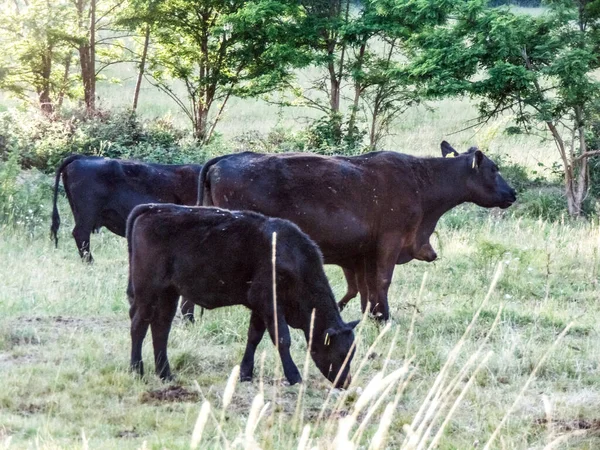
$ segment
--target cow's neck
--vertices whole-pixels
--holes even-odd
[[[428,181],[428,185],[423,187],[421,194],[421,202],[423,214],[422,227],[422,236],[426,234],[428,238],[434,230],[437,223],[442,215],[458,205],[467,201],[464,168],[464,160],[460,158],[432,158],[428,160],[430,177]]]
[[[323,336],[326,329],[331,328],[338,329],[344,326],[344,322],[341,316],[332,292],[322,292],[315,297],[326,304],[319,303],[312,306],[315,308],[315,316],[313,330],[313,335],[315,339],[319,336]],[[309,340],[311,321],[309,313],[308,322],[304,328],[307,343]]]

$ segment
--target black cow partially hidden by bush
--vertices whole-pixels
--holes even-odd
[[[297,226],[286,220],[270,218],[251,212],[228,211],[217,208],[186,207],[174,205],[154,204],[135,207],[128,220],[127,233],[130,263],[129,291],[132,347],[131,364],[133,369],[143,374],[142,345],[147,329],[151,329],[157,375],[168,380],[171,376],[167,353],[167,342],[179,295],[207,309],[242,304],[252,310],[246,350],[241,364],[240,375],[242,380],[252,380],[255,351],[267,328],[273,342],[278,333],[278,348],[287,380],[293,384],[301,381],[301,376],[290,355],[291,340],[288,325],[303,331],[309,343],[311,313],[315,310],[311,355],[320,371],[337,386],[344,386],[349,380],[349,369],[354,350],[354,323],[344,323],[323,269],[322,257],[318,248]],[[276,259],[276,315],[273,308],[272,234],[277,232]]]
[[[92,262],[93,258],[90,249],[90,234],[104,226],[117,235],[125,237],[127,217],[136,205],[148,203],[171,203],[187,205],[195,205],[197,197],[197,181],[202,165],[164,165],[80,155],[73,155],[66,158],[56,170],[51,230],[51,234],[57,245],[60,220],[57,206],[58,186],[62,175],[64,187],[74,217],[75,225],[72,233],[80,255],[84,261]],[[181,309],[183,315],[193,320],[193,305],[183,301]]]
[[[394,152],[375,152],[353,157],[323,156],[302,153],[274,154],[269,155],[247,152],[216,158],[206,163],[200,175],[198,199],[202,205],[255,211],[269,216],[285,218],[294,222],[316,242],[323,253],[325,262],[342,266],[349,281],[350,290],[343,300],[341,307],[360,290],[363,312],[370,304],[370,313],[386,321],[389,317],[388,292],[395,264],[402,264],[415,259],[433,261],[436,255],[428,240],[442,214],[462,203],[471,202],[486,208],[495,207],[508,208],[516,199],[515,192],[500,175],[496,164],[475,147],[460,155],[445,141],[441,144],[444,158],[420,158]]]

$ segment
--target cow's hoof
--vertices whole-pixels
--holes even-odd
[[[301,383],[302,381],[301,375],[300,377],[299,375],[297,376],[287,378],[287,382],[289,386],[290,386]]]
[[[346,304],[341,302],[340,303],[339,301],[338,306],[340,312],[343,311],[346,306]]]
[[[174,378],[170,371],[166,372],[157,374],[163,382],[170,382],[174,380]]]
[[[139,376],[139,377],[143,377],[144,373],[144,368],[143,363],[141,360],[140,362],[131,364],[130,369],[133,374]]]
[[[195,323],[195,319],[193,315],[191,314],[187,314],[183,316],[183,322],[187,324],[192,325]]]
[[[252,375],[242,374],[240,376],[240,382],[252,382],[253,378],[253,376]]]

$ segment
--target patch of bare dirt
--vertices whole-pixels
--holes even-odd
[[[141,403],[166,402],[194,402],[198,400],[199,396],[197,392],[187,390],[181,386],[168,386],[166,388],[147,392],[141,395]]]
[[[116,437],[121,438],[136,438],[140,436],[137,432],[134,426],[131,430],[126,430],[120,431],[116,433]]]
[[[42,414],[46,412],[47,408],[45,405],[36,404],[28,403],[21,403],[17,408],[17,414],[24,416],[30,416],[38,414]]]
[[[568,420],[556,419],[552,419],[551,424],[552,427],[558,430],[563,431],[588,430],[600,431],[600,419],[578,419]],[[535,421],[536,425],[541,425],[548,426],[548,418],[540,418]]]
[[[21,323],[42,324],[50,324],[68,327],[71,326],[79,326],[88,327],[97,326],[113,326],[117,322],[122,322],[125,320],[111,319],[113,318],[92,316],[84,317],[74,317],[58,315],[59,316],[22,316],[17,318],[16,321]]]

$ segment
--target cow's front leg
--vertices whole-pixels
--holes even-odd
[[[300,373],[297,367],[293,361],[290,354],[291,338],[288,326],[282,314],[279,312],[277,319],[277,330],[275,330],[275,321],[272,316],[267,319],[267,327],[272,340],[274,344],[276,343],[283,367],[284,373],[291,386],[302,381]]]
[[[262,340],[266,327],[265,323],[261,315],[253,311],[251,315],[248,332],[248,338],[245,352],[240,367],[240,381],[252,381],[253,376],[255,352],[257,347]]]
[[[167,355],[167,344],[172,322],[177,310],[178,296],[176,293],[170,292],[162,295],[162,297],[158,300],[151,324],[151,328],[153,343],[155,362],[155,369],[158,376],[164,380],[171,380],[172,377]]]

